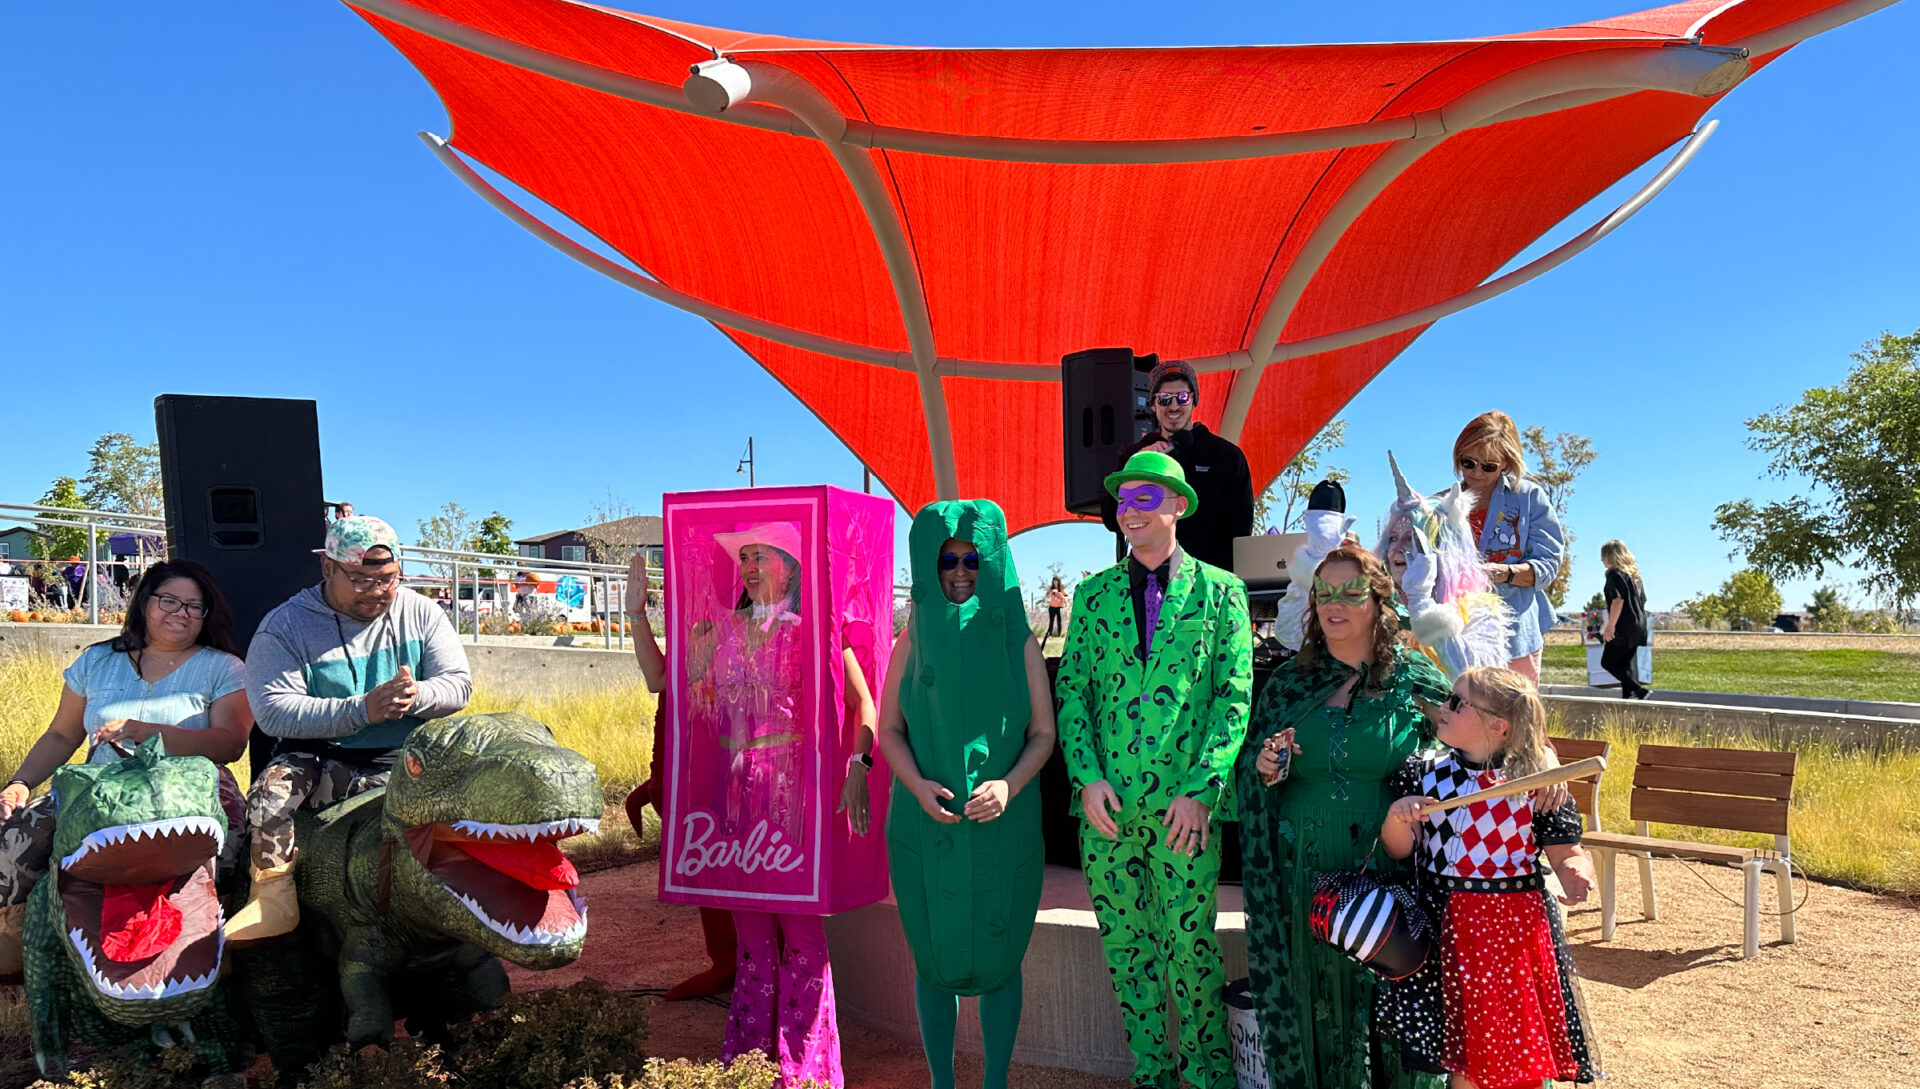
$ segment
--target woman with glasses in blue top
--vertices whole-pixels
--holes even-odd
[[[1489,411],[1471,420],[1457,437],[1453,452],[1458,484],[1474,497],[1468,521],[1480,549],[1485,571],[1495,591],[1511,608],[1515,618],[1509,640],[1507,667],[1538,685],[1544,636],[1556,621],[1547,592],[1564,562],[1565,535],[1551,502],[1541,485],[1525,479],[1520,434],[1514,420],[1503,412]]]
[[[171,756],[202,756],[221,766],[221,800],[235,834],[246,826],[243,797],[226,765],[242,756],[254,720],[245,691],[244,667],[231,638],[232,610],[209,572],[197,562],[162,561],[150,567],[135,588],[120,635],[87,647],[64,673],[64,687],[52,720],[0,793],[0,975],[19,970],[19,943],[28,892],[47,871],[53,836],[56,799],[49,793],[32,800],[31,792],[86,743],[90,763],[113,763],[156,734]],[[226,841],[236,853],[246,837],[230,833]]]

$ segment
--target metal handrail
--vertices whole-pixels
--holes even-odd
[[[624,575],[628,570],[626,566],[585,561],[556,560],[543,557],[530,557],[518,554],[502,554],[402,545],[402,555],[419,555],[425,558],[443,557],[492,566],[559,568],[601,573]]]
[[[82,508],[60,507],[37,504],[20,504],[0,503],[0,510],[19,510],[52,513],[70,516],[85,516],[110,517],[125,520],[149,522],[164,528],[165,520],[163,516],[137,514],[129,512],[105,511]]]

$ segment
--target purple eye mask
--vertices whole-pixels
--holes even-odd
[[[1116,515],[1124,513],[1130,508],[1146,513],[1152,513],[1158,510],[1166,499],[1167,491],[1162,485],[1151,483],[1125,484],[1118,490]]]

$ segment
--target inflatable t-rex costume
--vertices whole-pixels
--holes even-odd
[[[246,1068],[254,1054],[247,1032],[217,982],[223,953],[221,893],[216,889],[216,859],[229,831],[219,800],[217,767],[205,758],[168,756],[158,735],[119,763],[64,765],[52,779],[60,803],[53,839],[54,865],[30,896],[23,940],[24,975],[37,1064],[47,1078],[64,1076],[68,1041],[82,1038],[96,1047],[113,1048],[150,1039],[162,1047],[177,1039],[197,1042],[199,1060],[207,1073],[229,1073]],[[229,907],[244,900],[244,877],[224,890]]]
[[[582,756],[556,744],[546,727],[524,714],[512,712],[447,719],[419,727],[399,750],[389,784],[316,814],[300,814],[297,880],[303,919],[298,942],[249,950],[243,956],[248,1003],[278,1069],[298,1070],[338,1037],[343,1002],[346,1040],[354,1046],[391,1041],[395,1016],[406,1017],[410,1033],[432,1034],[492,1006],[509,988],[500,957],[536,970],[564,966],[579,956],[588,925],[576,873],[556,844],[569,836],[596,831],[603,801],[596,768]]]

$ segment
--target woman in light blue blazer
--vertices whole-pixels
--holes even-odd
[[[1513,610],[1515,621],[1509,644],[1510,668],[1538,684],[1544,635],[1556,621],[1547,591],[1563,564],[1565,535],[1546,493],[1539,485],[1525,479],[1519,430],[1510,416],[1495,410],[1473,418],[1460,433],[1454,446],[1455,471],[1463,486],[1475,497],[1470,522],[1478,540],[1484,566],[1495,589]]]

